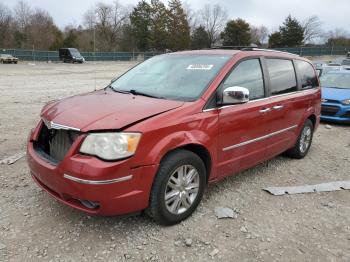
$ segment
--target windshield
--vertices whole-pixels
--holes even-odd
[[[198,99],[202,93],[208,86],[223,66],[227,63],[231,56],[213,55],[160,55],[145,61],[132,69],[123,75],[111,84],[111,88],[117,91],[128,92],[133,91],[167,99],[185,101],[192,101]]]
[[[13,56],[6,54],[1,54],[1,57],[6,58],[11,58]]]
[[[70,49],[70,51],[71,55],[76,57],[80,57],[81,55],[77,49]]]
[[[350,73],[327,73],[320,78],[321,86],[324,87],[333,87],[337,88],[350,89]]]

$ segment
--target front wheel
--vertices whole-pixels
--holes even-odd
[[[185,219],[193,213],[202,199],[203,194],[206,183],[206,169],[204,164],[200,157],[192,152],[183,149],[169,153],[161,163],[152,187],[149,206],[146,212],[147,214],[161,224],[166,225],[170,225],[178,223]]]
[[[304,158],[307,154],[310,148],[312,142],[314,127],[312,122],[309,118],[305,122],[297,141],[293,148],[292,148],[286,152],[288,156],[298,159]]]

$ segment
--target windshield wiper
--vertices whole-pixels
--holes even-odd
[[[327,87],[329,88],[342,89],[348,89],[346,88],[334,86],[330,86],[332,87]]]
[[[124,94],[130,94],[130,92],[126,90],[122,90],[113,88],[111,85],[109,85],[105,87],[105,89],[109,88],[113,90],[115,92],[121,93]]]
[[[139,95],[148,97],[160,99],[164,99],[164,97],[157,96],[150,94],[134,90],[135,89],[131,89],[129,92],[134,95]]]
[[[154,95],[138,91],[137,91],[134,89],[128,90],[130,91],[126,90],[122,90],[113,88],[111,85],[110,85],[105,88],[110,88],[114,91],[119,93],[126,94],[138,95],[147,97],[161,99],[166,99],[163,97]]]

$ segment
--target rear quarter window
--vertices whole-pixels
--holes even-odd
[[[284,94],[292,92],[297,91],[297,84],[295,72],[292,60],[271,58],[267,59],[266,60],[270,81],[270,89],[271,95],[275,95]]]
[[[300,75],[301,87],[303,89],[308,89],[317,87],[319,85],[317,77],[315,73],[315,71],[311,64],[308,63],[308,62],[300,60],[295,60],[295,63],[298,71],[299,77]]]

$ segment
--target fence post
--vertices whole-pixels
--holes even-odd
[[[35,49],[33,44],[32,55],[32,59],[34,62],[35,64]]]

